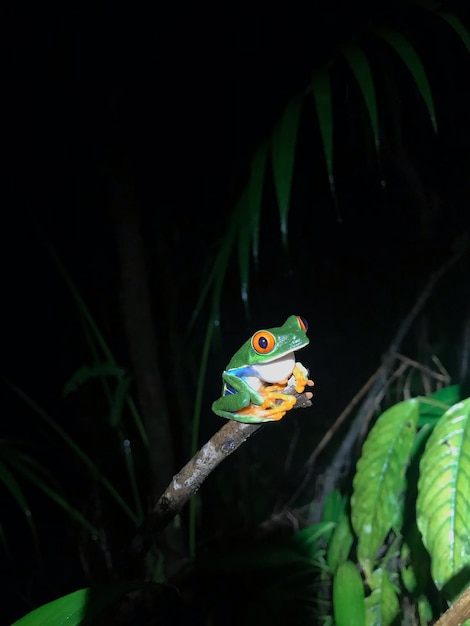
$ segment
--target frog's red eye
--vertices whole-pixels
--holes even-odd
[[[270,332],[263,330],[255,333],[252,338],[251,343],[254,350],[259,354],[266,354],[272,351],[275,345],[276,341],[274,336]]]
[[[301,330],[304,330],[302,331],[307,332],[308,328],[308,324],[306,319],[300,316],[296,316],[300,326]]]

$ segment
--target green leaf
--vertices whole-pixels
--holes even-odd
[[[470,518],[468,514],[470,506],[470,399],[466,399],[450,408],[437,424],[428,440],[420,465],[420,476],[418,484],[417,513],[417,523],[422,536],[423,542],[431,557],[431,573],[436,586],[440,589],[455,575],[465,567],[470,565]]]
[[[80,626],[84,615],[89,593],[89,589],[81,589],[42,606],[36,609],[12,624],[12,626]]]
[[[423,65],[417,53],[409,41],[400,33],[384,28],[380,28],[375,31],[379,36],[391,46],[404,62],[411,74],[423,98],[429,114],[433,128],[435,133],[437,133],[437,126],[436,115],[430,87]]]
[[[2,452],[5,450],[5,446],[9,447],[9,456],[15,453],[15,448],[11,441],[7,440],[0,440],[0,481],[10,492],[23,513],[30,528],[34,542],[37,546],[37,533],[30,509],[25,498],[22,490],[14,475],[3,461],[7,460]]]
[[[106,583],[95,588],[87,588],[76,591],[41,606],[26,615],[15,622],[10,626],[92,626],[102,614],[104,610],[110,607],[124,595],[136,590],[150,588],[154,594],[157,590],[163,593],[169,587],[151,583],[144,583],[136,581]]]
[[[450,26],[458,35],[466,47],[468,52],[470,52],[470,33],[455,13],[451,13],[440,9],[441,5],[441,1],[429,0],[415,0],[418,4],[431,11],[447,22]]]
[[[279,207],[281,232],[283,243],[287,247],[287,234],[288,230],[287,225],[293,176],[297,135],[299,126],[302,98],[301,96],[295,96],[289,101],[281,119],[274,129],[272,136],[272,162],[274,182],[277,199]]]
[[[114,357],[90,311],[71,277],[52,246],[48,241],[44,241],[44,245],[58,271],[61,275],[75,302],[78,309],[86,322],[87,330],[89,330],[91,335],[96,342],[106,362],[114,364],[117,369],[117,366]],[[148,443],[148,437],[143,426],[142,421],[132,398],[128,396],[127,401],[130,412],[143,442],[147,447]]]
[[[251,219],[251,207],[248,198],[248,189],[245,189],[235,209],[239,217],[238,228],[238,248],[239,266],[241,290],[241,297],[245,308],[245,312],[248,318],[249,313],[248,308],[248,297],[250,269],[250,256],[253,233]]]
[[[351,521],[358,540],[357,553],[359,561],[366,572],[370,572],[379,548],[402,511],[402,493],[405,487],[405,475],[418,419],[418,399],[412,399],[394,405],[380,416],[365,441],[353,483],[353,492],[351,500]]]
[[[440,419],[445,412],[449,408],[460,400],[460,385],[450,385],[434,392],[420,399],[419,412],[419,426],[427,424],[435,425],[436,421]]]
[[[379,156],[380,148],[380,138],[375,87],[369,62],[365,54],[361,48],[355,44],[350,43],[341,47],[342,52],[351,68],[363,97],[371,124],[377,156]]]
[[[331,82],[329,73],[327,68],[323,68],[314,72],[312,79],[312,88],[322,141],[331,195],[336,205],[336,197],[335,184],[333,170],[333,112]]]
[[[330,521],[337,522],[343,517],[346,512],[346,507],[347,499],[338,489],[334,489],[328,493],[326,497],[322,512],[322,521]]]
[[[464,44],[468,52],[470,53],[470,33],[459,18],[453,13],[441,12],[443,13],[438,13],[455,31],[457,33]]]
[[[114,428],[121,424],[123,414],[124,406],[128,398],[131,381],[131,378],[128,376],[123,375],[118,378],[118,382],[116,390],[112,399],[109,416],[109,422],[111,427]]]
[[[76,390],[86,382],[91,379],[106,377],[111,377],[120,378],[125,375],[125,370],[117,366],[114,361],[108,361],[110,362],[98,363],[92,366],[84,366],[78,369],[69,380],[64,387],[63,394],[67,395]]]
[[[333,607],[336,626],[364,626],[366,623],[364,589],[361,577],[354,563],[347,561],[340,565],[337,569],[333,579]]]
[[[92,460],[80,446],[66,432],[53,418],[30,398],[27,394],[7,380],[3,378],[4,382],[40,417],[49,428],[54,431],[71,450],[85,465],[92,475],[106,488],[108,492],[115,500],[130,518],[137,527],[142,520],[131,510],[126,501],[118,492],[111,481],[107,479]],[[30,477],[34,479],[34,472],[28,472]],[[47,485],[43,484],[40,489],[46,490]],[[49,497],[54,497],[53,493],[48,493]],[[66,503],[61,503],[55,500],[64,507]],[[26,472],[26,466],[21,470]]]
[[[338,566],[347,560],[354,540],[354,538],[348,515],[344,515],[337,523],[334,531],[328,545],[327,554],[327,563],[330,571],[334,573]]]
[[[258,265],[259,249],[260,220],[264,186],[268,154],[268,148],[267,143],[263,141],[258,147],[252,158],[250,166],[250,177],[248,187],[248,197],[250,212],[250,216],[249,220],[251,225],[252,249],[253,258],[256,266]]]
[[[366,598],[365,603],[367,609],[366,616],[366,622],[367,626],[388,626],[393,623],[398,616],[400,611],[399,603],[395,589],[389,578],[389,573],[381,568],[373,572],[370,582],[372,591],[370,595]]]
[[[66,498],[62,496],[58,489],[52,488],[53,480],[52,476],[35,459],[24,453],[17,451],[14,457],[9,459],[15,470],[20,473],[65,511],[75,521],[87,529],[91,536],[96,536],[100,533],[79,511],[70,504]]]
[[[322,550],[320,543],[320,541],[324,542],[326,538],[334,529],[334,522],[322,521],[311,525],[310,525],[296,532],[290,539],[289,544],[301,554],[302,556],[315,562],[319,561]]]

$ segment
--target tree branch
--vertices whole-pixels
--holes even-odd
[[[204,481],[215,468],[226,458],[240,447],[246,440],[263,427],[264,423],[249,424],[230,420],[206,442],[196,454],[173,478],[151,512],[144,521],[133,541],[131,550],[134,558],[143,557],[148,550],[156,534],[165,528],[172,519],[178,514],[189,499],[197,492]],[[306,392],[299,394],[292,388],[286,388],[284,392],[297,397],[294,409],[311,407],[312,392]]]

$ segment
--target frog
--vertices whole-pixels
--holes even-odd
[[[305,347],[310,343],[307,336],[308,324],[305,318],[295,315],[290,315],[282,326],[256,331],[232,357],[222,375],[223,386],[221,396],[211,404],[213,412],[222,417],[244,423],[257,423],[280,420],[295,405],[297,398],[293,393],[301,394],[307,385],[312,385],[307,368],[295,360],[295,351]]]

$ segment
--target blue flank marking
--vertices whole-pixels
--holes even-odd
[[[229,373],[237,376],[242,379],[252,375],[256,376],[256,368],[252,366],[245,366],[238,368],[232,368],[229,370],[227,370]],[[225,386],[224,395],[232,395],[238,393],[232,386],[226,383]]]

